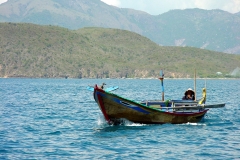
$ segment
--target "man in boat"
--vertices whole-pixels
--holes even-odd
[[[193,95],[195,95],[194,91],[190,88],[187,90],[186,90],[184,95],[182,99],[183,100],[195,100],[195,96]]]

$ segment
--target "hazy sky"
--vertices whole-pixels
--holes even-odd
[[[150,14],[155,15],[161,14],[170,10],[177,9],[195,8],[208,9],[206,10],[215,9],[219,9],[227,11],[231,13],[235,13],[240,11],[240,0],[100,0],[110,5],[116,6],[122,8],[130,8],[138,10],[144,11]],[[7,1],[8,0],[0,0],[0,4]]]

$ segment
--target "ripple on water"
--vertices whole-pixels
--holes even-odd
[[[171,124],[155,125],[148,125],[133,123],[125,120],[121,125],[117,126],[108,125],[105,121],[99,109],[92,96],[92,92],[86,91],[86,86],[91,85],[105,83],[110,86],[119,86],[119,89],[113,92],[133,100],[153,99],[157,99],[161,98],[161,88],[159,80],[146,80],[90,79],[66,79],[0,79],[0,97],[1,101],[0,108],[0,159],[112,159],[188,159],[234,159],[240,159],[239,139],[240,119],[238,115],[240,114],[240,105],[239,90],[236,86],[240,86],[240,80],[209,80],[207,83],[207,103],[226,103],[226,107],[218,109],[210,109],[201,123],[190,123],[175,125]],[[166,99],[176,99],[181,97],[186,88],[192,87],[194,81],[190,80],[164,80]],[[197,80],[197,88],[204,86],[204,80]],[[201,90],[196,95],[201,96]]]

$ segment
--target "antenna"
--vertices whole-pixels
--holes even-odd
[[[205,80],[205,90],[206,88],[206,78]]]
[[[195,96],[194,94],[195,98],[194,100],[196,101],[197,97],[196,92],[196,70],[195,68],[194,77],[194,92]]]

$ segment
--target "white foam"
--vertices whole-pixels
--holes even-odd
[[[189,123],[179,124],[182,125],[192,125],[197,126],[197,125],[201,126],[205,126],[207,124],[199,123],[193,123],[187,122]]]

